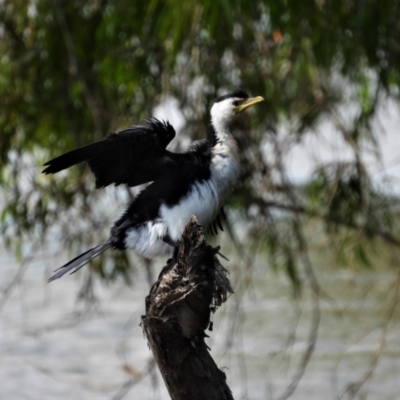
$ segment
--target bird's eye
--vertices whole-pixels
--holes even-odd
[[[234,106],[239,106],[242,102],[242,100],[235,100],[233,103]]]

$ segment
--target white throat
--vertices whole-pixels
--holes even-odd
[[[213,105],[210,112],[211,116],[211,123],[215,130],[218,139],[222,139],[227,135],[231,136],[229,132],[229,127],[235,115],[232,105],[226,101],[222,101]]]

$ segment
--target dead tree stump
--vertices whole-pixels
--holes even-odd
[[[201,227],[193,215],[185,228],[177,255],[162,271],[157,282],[153,285],[146,300],[146,315],[142,316],[142,326],[172,400],[233,400],[232,394],[226,383],[226,376],[216,365],[205,342],[205,331],[210,323],[210,313],[218,308],[227,298],[228,293],[234,293],[226,276],[227,272],[216,256],[219,248],[214,249],[206,243]]]

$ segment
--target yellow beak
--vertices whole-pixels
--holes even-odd
[[[242,112],[248,108],[254,105],[263,101],[264,101],[264,98],[261,96],[256,96],[258,97],[250,98],[248,99],[234,109],[238,113]]]

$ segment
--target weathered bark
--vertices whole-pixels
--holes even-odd
[[[201,226],[193,216],[185,228],[177,255],[162,271],[158,280],[152,287],[146,301],[146,315],[142,317],[142,323],[148,342],[164,380],[172,400],[228,400],[233,399],[231,392],[226,383],[226,376],[216,365],[209,353],[205,340],[205,332],[210,322],[210,313],[227,300],[227,294],[233,292],[226,275],[226,271],[219,262],[216,256],[218,248],[214,249],[206,243]]]

